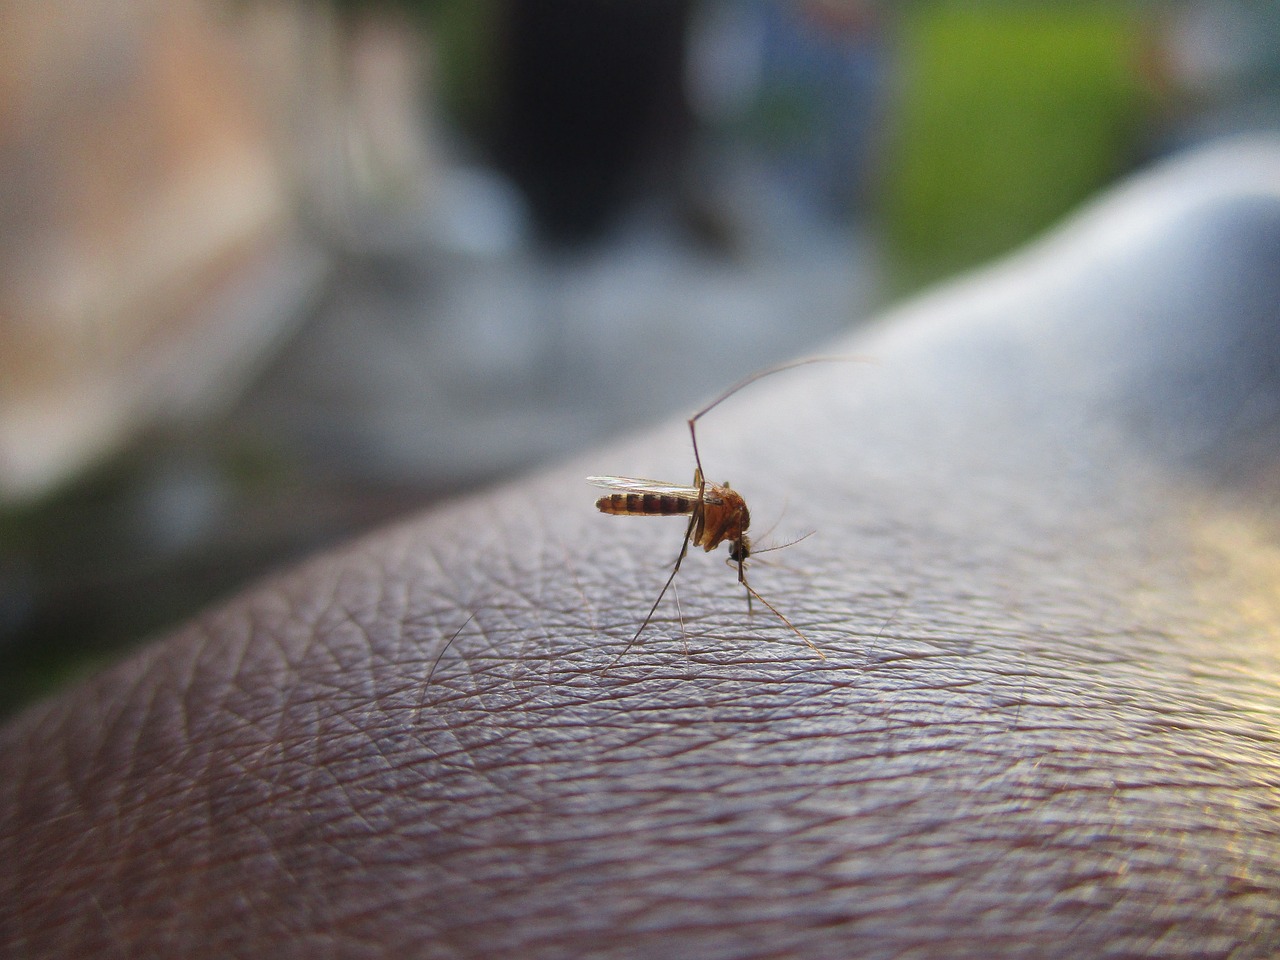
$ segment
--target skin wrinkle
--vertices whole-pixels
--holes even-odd
[[[0,853],[20,879],[0,876],[0,944],[16,929],[36,956],[133,946],[132,955],[523,956],[1133,956],[1268,956],[1279,944],[1275,661],[1270,608],[1244,602],[1272,584],[1257,556],[1265,500],[1252,500],[1247,476],[1225,493],[1194,478],[1174,455],[1138,447],[1119,427],[1145,393],[1040,342],[1050,336],[1124,356],[1123,377],[1158,379],[1179,350],[1212,350],[1213,337],[1149,351],[1122,314],[1092,322],[1088,258],[1061,290],[1031,275],[998,306],[893,321],[869,336],[882,361],[873,377],[819,369],[759,384],[706,422],[708,470],[738,480],[758,517],[789,496],[795,524],[823,534],[787,551],[806,576],[760,567],[757,583],[832,659],[821,665],[771,617],[750,617],[718,557],[691,557],[680,573],[687,637],[665,603],[644,642],[601,677],[649,606],[679,543],[668,526],[598,517],[579,478],[612,466],[613,451],[406,523],[275,579],[76,692],[33,710],[0,731]],[[615,455],[618,462],[658,462],[659,443],[687,473],[687,440],[676,425]],[[1211,274],[1235,248],[1203,246],[1194,220],[1164,232],[1204,254],[1194,266]],[[1139,413],[1169,439],[1192,407],[1154,405]],[[1192,294],[1177,283],[1135,299],[1153,317]],[[1253,321],[1202,298],[1205,330]],[[439,647],[474,613],[426,686]],[[1147,273],[1143,247],[1121,275]],[[998,361],[982,360],[986,346],[1005,337]],[[1210,383],[1195,403],[1219,403]]]

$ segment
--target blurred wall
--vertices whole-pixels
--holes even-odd
[[[228,390],[277,336],[303,278],[316,276],[315,259],[300,257],[299,221],[339,223],[366,181],[394,179],[396,170],[423,162],[408,116],[417,100],[416,50],[406,30],[348,27],[326,5],[297,2],[236,3],[207,0],[10,0],[0,36],[0,504],[41,496],[158,416],[190,413]]]

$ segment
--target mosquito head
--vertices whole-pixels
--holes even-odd
[[[738,566],[740,580],[742,579],[744,566],[751,552],[750,538],[744,533],[729,543],[729,560]]]

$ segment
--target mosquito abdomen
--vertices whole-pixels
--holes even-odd
[[[601,512],[614,515],[674,515],[691,513],[694,505],[694,499],[667,494],[641,493],[615,493],[597,499],[596,506]]]

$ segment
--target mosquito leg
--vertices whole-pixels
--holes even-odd
[[[696,528],[696,521],[704,515],[706,481],[700,458],[696,437],[696,421],[702,414],[703,410],[688,420],[695,461],[694,485],[698,488],[698,504],[691,517],[690,535]],[[688,534],[684,545],[687,550],[689,540]],[[701,540],[701,531],[698,531],[699,541]]]
[[[696,421],[705,411],[701,411],[688,421],[691,436],[692,446],[695,458],[695,470],[696,484],[699,488],[699,499],[701,501],[705,486],[705,480],[700,457],[696,436]]]
[[[759,600],[785,624],[812,650],[822,659],[826,659],[825,654],[811,641],[784,615],[770,602],[751,587],[744,578],[743,582],[749,594]]]
[[[696,518],[696,513],[691,519],[681,549],[673,566],[671,573],[640,626],[624,651],[623,655],[639,638],[644,629],[648,626],[667,591],[672,585],[684,559],[687,555],[688,547]]]
[[[651,621],[667,591],[672,585],[688,550],[688,547],[697,518],[699,512],[695,511],[691,516],[690,521],[683,544],[668,578],[640,626],[619,655],[600,672],[606,672],[624,658],[638,640],[641,634]]]
[[[682,644],[684,651],[685,660],[689,660],[689,651],[687,630],[683,616],[682,606],[680,600],[678,582],[673,582],[672,590],[677,609],[677,613],[681,628]]]

